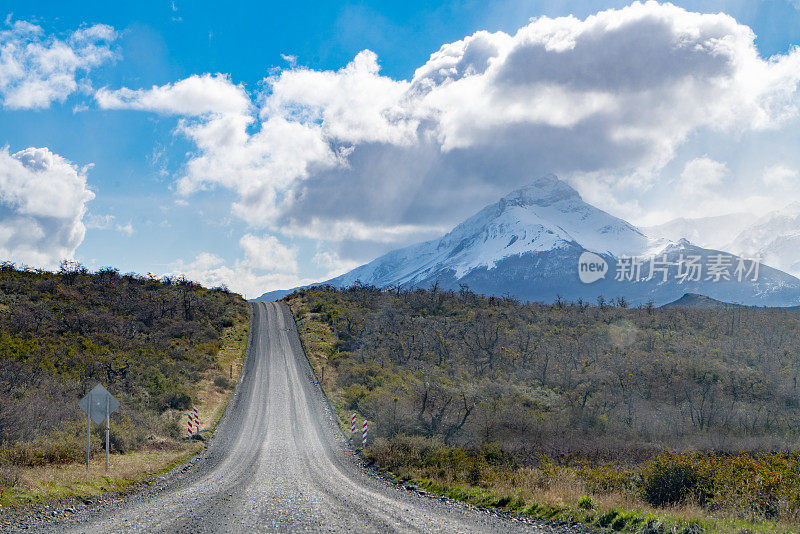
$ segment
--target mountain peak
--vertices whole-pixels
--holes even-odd
[[[543,176],[535,180],[531,183],[521,188],[515,190],[503,197],[500,202],[501,207],[509,206],[550,206],[561,201],[570,200],[580,201],[582,200],[578,192],[555,175],[551,173]]]
[[[638,254],[645,249],[647,240],[635,227],[583,201],[577,191],[552,174],[548,174],[490,204],[440,238],[394,251],[331,281],[334,285],[346,285],[357,280],[378,286],[395,285],[412,285],[439,272],[450,272],[457,280],[477,269],[485,268],[490,270],[507,259],[545,253],[560,254],[565,250],[587,250],[602,254]]]

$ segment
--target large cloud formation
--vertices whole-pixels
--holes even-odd
[[[86,210],[86,204],[95,197],[87,187],[85,171],[45,148],[29,148],[13,154],[5,147],[0,150],[0,258],[38,267],[55,268],[62,259],[72,259],[77,247],[83,241],[85,230],[82,220]]]
[[[89,83],[80,75],[114,58],[115,54],[111,49],[111,44],[117,37],[115,30],[110,26],[100,24],[74,31],[63,40],[50,35],[46,35],[41,27],[24,21],[15,21],[8,29],[0,31],[0,99],[6,109],[36,109],[45,108],[55,101],[63,102],[69,95],[77,91],[80,83]]]
[[[726,14],[696,14],[672,5],[649,2],[601,12],[582,20],[572,17],[534,19],[514,34],[480,32],[441,47],[407,82],[380,75],[377,55],[366,49],[339,71],[317,71],[293,65],[266,78],[251,107],[243,102],[247,93],[224,76],[195,77],[167,86],[144,90],[104,90],[98,97],[99,106],[145,109],[182,116],[179,128],[197,147],[178,182],[178,191],[187,195],[204,188],[225,187],[239,194],[233,211],[252,225],[331,242],[338,239],[341,253],[351,243],[387,243],[387,234],[397,242],[434,233],[508,190],[546,172],[575,176],[603,173],[616,176],[635,175],[643,188],[674,156],[687,137],[700,130],[734,133],[770,130],[797,118],[800,50],[764,60],[758,55],[753,32]],[[182,86],[194,88],[190,99]]]

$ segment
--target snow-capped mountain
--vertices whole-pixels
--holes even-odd
[[[496,203],[486,207],[441,238],[397,250],[332,280],[335,285],[346,286],[358,281],[379,286],[416,284],[445,269],[453,271],[454,278],[460,279],[475,269],[483,267],[491,270],[502,260],[528,253],[538,253],[577,247],[594,252],[613,256],[640,254],[647,248],[647,238],[632,225],[584,202],[574,189],[551,174],[538,179],[528,186],[514,191]]]
[[[324,283],[339,287],[347,287],[359,283],[381,287],[427,288],[436,283],[440,288],[457,290],[466,285],[477,293],[497,296],[510,295],[525,301],[553,302],[557,297],[569,300],[624,297],[630,304],[643,304],[651,300],[657,305],[673,302],[687,293],[701,294],[722,301],[749,305],[791,306],[800,304],[800,280],[776,269],[748,261],[726,252],[697,246],[686,240],[669,241],[660,236],[650,239],[633,225],[586,203],[574,189],[553,175],[547,175],[489,205],[440,238],[390,252],[362,266]],[[288,292],[270,292],[257,300],[275,300]]]

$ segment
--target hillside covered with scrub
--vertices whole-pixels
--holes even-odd
[[[85,455],[85,416],[76,404],[96,383],[103,383],[122,405],[112,417],[111,452],[124,454],[147,447],[167,447],[186,433],[182,412],[196,402],[196,385],[205,372],[217,368],[222,333],[236,324],[247,324],[247,302],[223,288],[206,289],[183,279],[145,277],[106,268],[93,273],[78,264],[65,262],[57,273],[34,270],[19,270],[7,262],[0,267],[0,468],[5,468],[6,485],[16,483],[16,475],[8,475],[10,469],[80,461]],[[92,438],[93,454],[101,450],[104,430],[95,425]],[[220,387],[230,389],[227,369],[218,369]]]
[[[372,287],[356,286],[349,289],[313,288],[286,297],[297,319],[302,340],[321,382],[345,422],[352,411],[371,422],[367,455],[385,468],[435,490],[479,502],[500,493],[502,507],[548,504],[537,515],[582,514],[601,520],[592,501],[648,507],[682,506],[731,520],[781,521],[796,525],[800,517],[800,406],[800,312],[752,308],[716,309],[629,307],[623,302],[523,304],[512,299],[482,297],[467,291],[382,291]]]

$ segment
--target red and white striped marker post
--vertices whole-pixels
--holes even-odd
[[[195,405],[193,408],[193,413],[195,429],[195,432],[199,434],[200,430],[200,422],[198,413],[198,409]]]
[[[194,425],[195,433],[199,433],[200,430],[198,410],[196,406],[189,412],[187,417],[188,421],[187,426],[187,438],[191,438],[193,434],[192,429]]]
[[[351,436],[356,430],[356,413],[353,413],[351,419]]]
[[[365,419],[363,424],[362,431],[362,448],[365,447],[367,441],[367,437],[368,425],[366,420]]]

